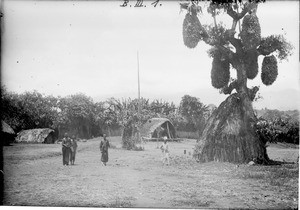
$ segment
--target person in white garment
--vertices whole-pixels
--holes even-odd
[[[169,146],[167,141],[167,137],[165,135],[164,140],[164,141],[160,148],[162,150],[163,156],[162,161],[164,166],[166,164],[168,165],[170,164],[169,157]]]

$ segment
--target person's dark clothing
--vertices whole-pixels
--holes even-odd
[[[63,165],[69,165],[70,158],[71,152],[71,148],[70,150],[71,144],[70,139],[68,138],[64,138],[62,141],[62,149],[63,161]]]
[[[71,164],[72,165],[74,165],[76,153],[77,147],[77,141],[74,139],[72,139],[71,144],[71,148],[70,146],[71,152],[70,158]]]
[[[108,147],[110,147],[109,142],[108,140],[102,140],[100,143],[101,159],[101,160],[104,164],[105,166],[108,161]]]

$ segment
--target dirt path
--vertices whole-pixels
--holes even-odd
[[[252,166],[242,165],[238,167],[234,164],[224,163],[215,163],[197,164],[188,154],[193,150],[194,141],[187,141],[180,143],[170,143],[172,157],[170,166],[163,166],[160,160],[161,156],[160,150],[156,148],[156,143],[147,143],[144,151],[128,151],[120,149],[120,138],[111,138],[112,144],[117,147],[109,150],[109,165],[105,167],[100,164],[99,139],[92,140],[87,142],[79,142],[79,149],[74,166],[62,166],[61,145],[16,145],[4,148],[5,197],[4,204],[9,205],[54,206],[134,207],[181,208],[292,208],[298,207],[298,164],[270,167],[264,166]],[[276,177],[277,182],[271,183],[269,177],[277,172],[292,174],[294,176]],[[290,158],[295,159],[298,153],[298,149],[293,149]],[[271,153],[279,154],[281,149],[270,148]],[[187,155],[183,155],[183,150],[187,150]]]

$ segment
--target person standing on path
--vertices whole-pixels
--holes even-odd
[[[106,166],[106,164],[108,161],[108,147],[110,147],[109,141],[107,140],[106,135],[107,134],[103,134],[103,139],[100,143],[101,159],[102,164],[105,166]]]
[[[70,146],[71,150],[71,158],[70,156],[71,165],[74,165],[76,153],[77,147],[77,142],[75,136],[73,136],[71,140],[71,148]]]
[[[167,165],[171,164],[169,162],[169,146],[167,142],[167,138],[165,135],[164,139],[164,143],[161,145],[160,149],[162,150],[163,156],[162,161],[164,166],[165,162],[167,162]]]
[[[69,137],[67,133],[66,134],[65,132],[64,137],[62,141],[62,151],[63,165],[65,166],[69,165],[70,158],[71,148],[70,150],[71,144],[71,142]]]

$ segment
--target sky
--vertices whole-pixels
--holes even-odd
[[[219,91],[211,86],[210,74],[212,61],[207,54],[209,46],[201,41],[195,49],[189,49],[183,44],[182,27],[185,11],[180,12],[179,1],[167,1],[161,0],[156,7],[151,5],[152,1],[144,1],[145,7],[134,7],[135,1],[129,1],[128,7],[119,7],[124,1],[6,1],[1,2],[5,20],[2,25],[1,82],[10,91],[21,93],[35,90],[46,95],[63,96],[79,93],[83,93],[91,97],[96,101],[103,101],[111,97],[120,98],[138,98],[138,73],[137,53],[139,57],[141,97],[152,99],[159,99],[179,104],[182,96],[186,94],[199,98],[202,103],[219,105],[227,96],[219,94]],[[284,34],[289,41],[295,46],[294,53],[289,59],[278,64],[279,74],[277,79],[272,86],[264,86],[260,80],[260,75],[254,80],[249,82],[247,86],[260,85],[260,94],[263,98],[254,103],[254,107],[261,108],[294,109],[298,107],[299,91],[299,1],[288,2],[268,2],[259,5],[257,14],[259,18],[263,37],[274,34]],[[203,23],[212,23],[212,18],[206,13],[205,4],[202,3],[204,13],[198,18]],[[231,22],[227,15],[216,18],[218,22],[222,21],[230,26]],[[262,59],[260,55],[259,60],[261,66]]]

